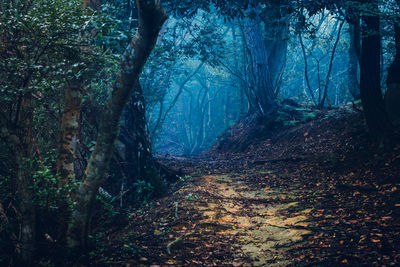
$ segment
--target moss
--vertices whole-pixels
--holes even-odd
[[[298,124],[300,122],[298,121],[293,120],[289,121],[286,121],[282,124],[285,126],[294,126]]]
[[[304,113],[303,116],[302,120],[300,121],[305,122],[306,122],[310,121],[314,119],[318,116],[318,112],[317,111],[313,111],[313,112]]]

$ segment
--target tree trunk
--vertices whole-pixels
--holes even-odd
[[[286,59],[289,36],[288,37],[289,31],[289,5],[287,0],[277,0],[272,2],[267,7],[266,12],[262,17],[265,27],[264,43],[265,43],[268,59],[268,64],[271,78],[274,89],[274,92],[278,92],[281,84],[281,79],[286,63]]]
[[[160,0],[153,1],[145,0],[137,0],[137,5],[139,16],[139,26],[134,37],[122,57],[116,79],[109,97],[107,101],[98,134],[95,148],[90,157],[83,181],[76,195],[76,206],[72,214],[72,221],[69,228],[67,240],[68,247],[74,252],[81,252],[78,250],[87,248],[87,242],[93,206],[97,192],[101,184],[105,180],[109,162],[113,154],[115,141],[118,137],[120,120],[123,110],[129,99],[144,65],[156,43],[159,32],[163,24],[166,20],[167,16],[164,10],[161,6]]]
[[[325,103],[327,100],[329,107],[330,105],[328,97],[328,90],[330,82],[330,78],[331,74],[336,51],[338,44],[340,40],[341,35],[341,31],[344,24],[344,22],[343,20],[339,26],[339,27],[336,40],[333,47],[330,59],[328,70],[325,80],[323,96],[321,102],[320,101],[319,106],[320,108],[324,107]]]
[[[66,87],[65,96],[65,104],[61,122],[61,127],[60,129],[61,133],[59,145],[58,154],[56,165],[59,178],[59,188],[64,189],[66,185],[70,185],[76,182],[75,177],[74,164],[78,143],[79,145],[78,135],[80,124],[80,117],[82,98],[82,94],[81,81],[73,81]],[[63,191],[63,198],[60,202],[59,209],[60,212],[57,238],[60,244],[64,244],[65,240],[65,235],[68,228],[68,222],[70,219],[71,213],[68,201],[72,196],[70,191]]]
[[[359,21],[355,21],[359,26],[350,24],[349,29],[350,44],[348,53],[349,59],[348,79],[349,87],[349,92],[353,97],[355,101],[360,99],[360,88],[358,76],[359,62],[359,55],[358,57],[359,51],[358,51],[360,44],[360,39],[359,35],[360,35]]]
[[[36,214],[34,202],[34,194],[31,187],[33,184],[32,177],[29,172],[28,163],[28,159],[23,151],[14,151],[14,155],[16,164],[15,168],[16,178],[16,202],[18,213],[17,217],[20,224],[20,228],[19,239],[20,245],[18,245],[16,250],[20,257],[21,264],[28,265],[32,264],[36,248]]]
[[[193,72],[188,76],[185,79],[179,86],[178,92],[177,93],[164,113],[160,115],[152,132],[152,138],[157,135],[159,131],[161,131],[165,121],[169,113],[174,107],[179,99],[184,90],[186,85],[201,69],[205,63],[201,62]]]
[[[400,24],[399,26],[400,20],[398,19],[394,22],[395,36],[395,42],[396,54],[394,60],[388,70],[387,85],[388,90],[385,96],[385,100],[386,108],[389,117],[392,122],[396,125],[400,125],[400,104],[399,106],[400,100]],[[400,9],[400,0],[396,0],[397,4]]]
[[[163,184],[159,173],[155,165],[151,150],[151,146],[146,119],[146,112],[144,99],[142,89],[139,82],[137,82],[124,115],[124,124],[121,128],[121,132],[118,139],[125,145],[125,157],[124,172],[128,180],[128,184],[132,184],[138,180],[143,180],[150,183],[154,188],[156,194],[163,192]]]
[[[392,130],[392,127],[387,115],[384,105],[382,96],[380,78],[381,80],[380,69],[380,54],[381,50],[380,29],[380,18],[371,12],[370,14],[362,14],[364,28],[362,34],[362,45],[360,65],[360,91],[362,103],[367,124],[372,137],[381,140],[389,136]],[[367,1],[372,4],[374,11],[378,10],[378,3],[374,0]]]
[[[64,189],[66,185],[71,185],[76,182],[75,178],[75,168],[76,152],[78,148],[79,142],[80,117],[82,104],[84,77],[79,78],[73,78],[67,82],[65,89],[65,100],[63,112],[61,120],[60,131],[60,136],[56,166],[56,170],[59,177],[58,185],[60,189]],[[68,223],[71,218],[71,210],[68,202],[71,199],[74,192],[68,190],[62,192],[63,199],[60,200],[59,209],[59,218],[57,238],[59,244],[65,244],[66,234],[68,227]],[[84,0],[84,9],[90,8],[97,11],[100,8],[101,0]],[[83,53],[88,48],[81,48]]]
[[[247,44],[249,51],[250,64],[251,70],[249,74],[251,86],[255,90],[257,103],[256,105],[260,115],[268,115],[276,109],[277,103],[275,97],[274,89],[268,62],[268,56],[263,38],[261,26],[259,19],[253,19],[247,18],[245,26],[245,32]]]
[[[299,33],[299,41],[302,49],[302,53],[304,61],[304,73],[305,83],[307,87],[309,93],[314,104],[317,105],[319,101],[319,98],[317,103],[317,101],[315,98],[314,92],[313,92],[309,78],[308,67],[308,61],[306,53],[305,47],[302,36],[302,33]]]
[[[15,201],[17,209],[17,217],[20,229],[19,236],[19,240],[20,244],[18,244],[16,250],[19,257],[18,264],[25,265],[31,265],[33,261],[36,247],[36,213],[34,201],[33,182],[33,178],[31,174],[30,162],[32,138],[32,122],[33,118],[32,101],[32,97],[30,93],[25,93],[20,96],[18,107],[17,116],[13,124],[7,127],[13,131],[6,131],[2,129],[2,134],[7,136],[8,142],[14,158],[13,161],[15,164],[14,168],[15,184]]]
[[[78,136],[81,107],[83,95],[83,86],[84,80],[82,79],[73,78],[71,81],[68,81],[65,89],[65,101],[63,113],[61,120],[60,133],[60,138],[57,161],[56,165],[58,174],[60,178],[59,185],[63,186],[74,181],[75,177],[74,168],[74,158],[78,142]],[[84,9],[91,8],[97,11],[100,7],[100,0],[84,0]]]

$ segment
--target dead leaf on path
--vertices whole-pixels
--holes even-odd
[[[167,262],[168,265],[171,265],[176,264],[176,261],[172,259],[169,259]]]

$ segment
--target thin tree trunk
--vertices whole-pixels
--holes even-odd
[[[201,62],[193,72],[189,75],[186,78],[180,85],[177,93],[163,115],[160,115],[160,116],[151,134],[153,136],[157,134],[157,131],[161,130],[162,127],[169,113],[173,108],[176,104],[184,89],[186,85],[193,77],[195,75],[198,73],[205,63]]]
[[[321,107],[323,107],[325,105],[325,101],[327,98],[327,94],[329,86],[331,73],[332,71],[333,63],[335,56],[336,51],[338,43],[339,43],[341,35],[341,31],[345,21],[343,20],[340,25],[339,28],[336,40],[334,44],[330,60],[327,75],[325,81],[323,97],[319,105]]]
[[[360,39],[359,34],[360,36],[359,20],[355,22],[359,26],[350,24],[349,29],[350,44],[348,53],[349,57],[349,66],[348,73],[349,91],[355,101],[360,99],[360,87],[358,78],[359,60],[359,52],[358,50],[360,46]]]
[[[95,148],[91,155],[85,172],[84,179],[76,195],[76,206],[73,211],[72,218],[68,233],[68,247],[74,252],[87,248],[87,242],[93,206],[98,189],[105,179],[108,166],[114,150],[114,143],[118,136],[120,119],[124,108],[128,101],[140,74],[152,50],[156,43],[159,32],[163,24],[166,20],[167,16],[164,10],[161,6],[160,0],[153,1],[143,0],[137,0],[137,5],[139,16],[139,27],[136,33],[121,59],[120,65],[112,91],[107,101],[98,134]]]
[[[309,82],[308,66],[308,62],[305,48],[301,34],[300,32],[299,35],[299,39],[302,51],[304,62],[304,75],[307,87],[308,90],[313,101],[316,106],[317,104],[314,93],[311,87],[310,80]]]

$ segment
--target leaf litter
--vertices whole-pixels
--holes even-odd
[[[129,239],[136,244],[139,252],[134,255],[125,254],[112,257],[117,262],[133,266],[146,265],[267,266],[294,266],[361,265],[390,266],[399,265],[400,257],[400,146],[396,145],[390,149],[383,149],[370,143],[367,137],[361,114],[347,110],[337,110],[337,115],[328,118],[321,116],[305,124],[271,133],[240,151],[219,151],[212,149],[209,153],[193,158],[166,156],[158,157],[162,162],[193,176],[190,180],[184,181],[174,186],[166,196],[151,203],[146,208],[131,211],[129,225],[108,238],[116,251]]]

